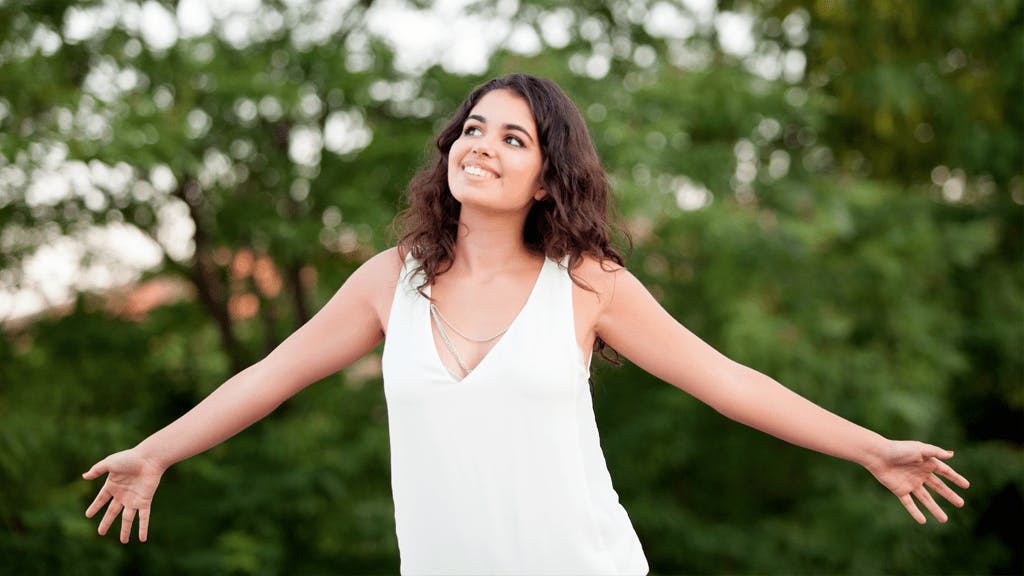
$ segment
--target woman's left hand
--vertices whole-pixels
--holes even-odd
[[[949,520],[946,514],[939,506],[929,491],[941,496],[958,508],[964,506],[964,500],[941,480],[945,478],[961,488],[965,489],[969,487],[969,482],[944,462],[953,456],[953,452],[934,446],[914,441],[889,441],[877,461],[865,467],[883,484],[895,494],[913,518],[920,524],[926,523],[926,518],[917,505],[919,501],[940,523]]]

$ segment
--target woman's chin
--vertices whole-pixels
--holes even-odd
[[[459,182],[458,186],[450,187],[452,196],[461,203],[478,203],[480,202],[487,203],[488,199],[494,197],[494,192],[486,189],[480,186],[468,186]]]

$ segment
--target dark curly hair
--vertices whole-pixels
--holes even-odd
[[[461,205],[452,195],[448,183],[448,156],[453,143],[459,138],[468,115],[482,97],[493,90],[510,90],[523,98],[532,112],[537,129],[543,162],[541,176],[547,195],[532,205],[524,224],[523,239],[528,251],[558,261],[569,255],[568,271],[574,283],[589,291],[595,291],[572,272],[587,253],[603,264],[608,261],[624,266],[624,257],[609,239],[612,230],[621,232],[632,250],[632,243],[625,229],[609,220],[609,211],[614,211],[614,205],[609,205],[610,187],[584,120],[576,107],[559,86],[550,80],[517,73],[493,79],[474,88],[453,115],[436,139],[437,152],[411,180],[407,192],[407,207],[396,217],[394,228],[400,238],[398,245],[403,252],[410,249],[426,279],[417,289],[426,298],[423,288],[452,267]],[[598,337],[593,350],[616,365],[620,361],[604,353],[610,348]]]

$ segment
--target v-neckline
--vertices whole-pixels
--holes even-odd
[[[456,384],[462,384],[479,372],[509,336],[513,333],[516,326],[533,301],[544,276],[550,260],[545,256],[541,267],[526,300],[509,325],[506,331],[471,370],[468,374],[458,379],[451,372],[440,357],[437,340],[435,342],[433,319],[430,313],[429,300],[426,304],[427,317],[425,323],[427,330],[427,336],[426,340],[429,344],[432,358],[437,366],[446,377],[449,382]],[[431,296],[433,287],[429,285],[425,287],[426,296]]]

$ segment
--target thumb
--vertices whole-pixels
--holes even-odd
[[[940,448],[940,447],[928,445],[925,448],[922,453],[927,458],[949,459],[954,455],[953,451]]]
[[[83,478],[88,479],[93,479],[97,478],[102,475],[107,473],[109,469],[106,463],[106,458],[97,463],[92,466],[87,472],[83,473]]]

